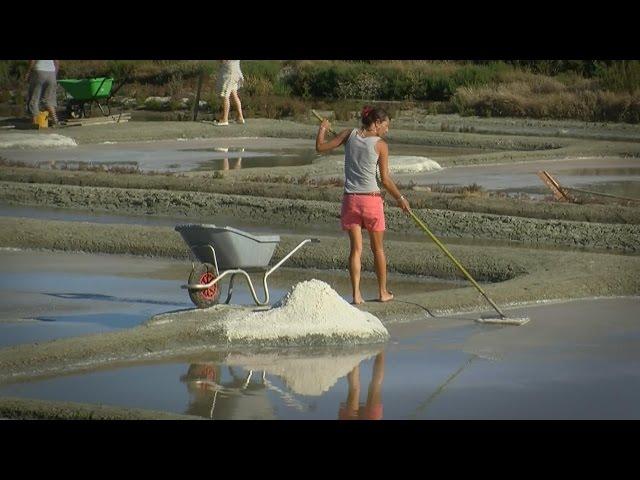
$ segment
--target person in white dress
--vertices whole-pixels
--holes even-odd
[[[216,124],[222,126],[229,124],[230,98],[233,100],[237,113],[237,123],[244,124],[245,122],[242,111],[241,101],[238,95],[238,91],[242,86],[244,82],[244,77],[240,68],[240,60],[222,60],[217,79],[217,90],[223,101],[223,107],[222,116]]]

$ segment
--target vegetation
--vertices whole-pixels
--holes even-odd
[[[456,112],[462,115],[526,117],[640,123],[640,61],[573,60],[493,61],[304,61],[247,60],[241,63],[245,77],[242,100],[248,115],[272,118],[294,117],[312,108],[328,107],[336,112],[337,119],[346,119],[351,110],[357,110],[365,102],[418,102],[434,113]],[[210,111],[217,111],[221,104],[215,90],[218,61],[94,60],[61,62],[60,78],[79,78],[112,75],[117,83],[126,82],[118,95],[134,99],[140,107],[149,96],[170,97],[171,101],[155,105],[159,109],[184,109],[182,98],[194,98],[198,77],[203,76],[203,99]],[[0,102],[17,105],[25,102],[23,80],[28,61],[0,61]],[[154,108],[152,102],[145,108]]]

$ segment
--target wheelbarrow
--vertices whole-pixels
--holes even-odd
[[[79,118],[83,117],[87,118],[91,116],[92,106],[95,102],[103,116],[110,116],[110,111],[109,100],[115,92],[111,93],[114,79],[110,77],[96,77],[98,78],[78,79],[68,79],[58,80],[58,84],[62,86],[68,96],[66,110],[67,118]],[[100,103],[101,99],[104,102]]]
[[[268,265],[280,240],[279,235],[254,235],[228,226],[222,227],[206,224],[182,224],[175,227],[189,247],[192,260],[192,269],[187,284],[180,287],[188,290],[192,302],[199,308],[206,308],[218,303],[221,293],[220,281],[228,275],[230,279],[225,304],[229,304],[233,293],[234,278],[238,275],[243,275],[247,280],[253,299],[258,306],[269,306],[270,296],[267,281],[268,277],[306,243],[320,241],[310,238],[302,241],[276,264],[270,268]],[[248,273],[261,273],[264,292],[264,301],[259,299],[251,279]]]

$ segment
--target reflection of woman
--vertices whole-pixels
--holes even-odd
[[[384,352],[381,352],[375,357],[372,376],[365,405],[361,405],[359,401],[360,393],[360,384],[359,365],[356,365],[353,369],[347,376],[349,388],[346,402],[340,404],[338,419],[343,420],[379,420],[383,418],[383,408],[381,391],[384,375]]]
[[[240,156],[234,160],[230,168],[230,162],[228,156],[225,156],[222,163],[222,170],[236,169],[240,169],[242,164],[242,157]],[[227,153],[229,150],[229,148],[217,148],[214,150]],[[244,148],[241,148],[239,153],[244,152]]]

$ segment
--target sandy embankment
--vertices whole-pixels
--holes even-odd
[[[311,225],[335,226],[339,221],[339,205],[332,202],[254,197],[241,195],[222,195],[213,193],[134,189],[0,182],[0,201],[15,205],[36,205],[87,209],[97,211],[153,215],[196,216],[204,211],[212,211],[219,215],[231,216],[257,222],[270,218],[293,227]],[[586,247],[626,252],[640,251],[640,229],[639,225],[548,220],[501,215],[430,209],[426,210],[414,209],[418,216],[426,220],[436,234],[448,237],[508,240],[523,243]],[[388,206],[386,210],[387,229],[391,232],[415,233],[415,225],[399,208]]]

